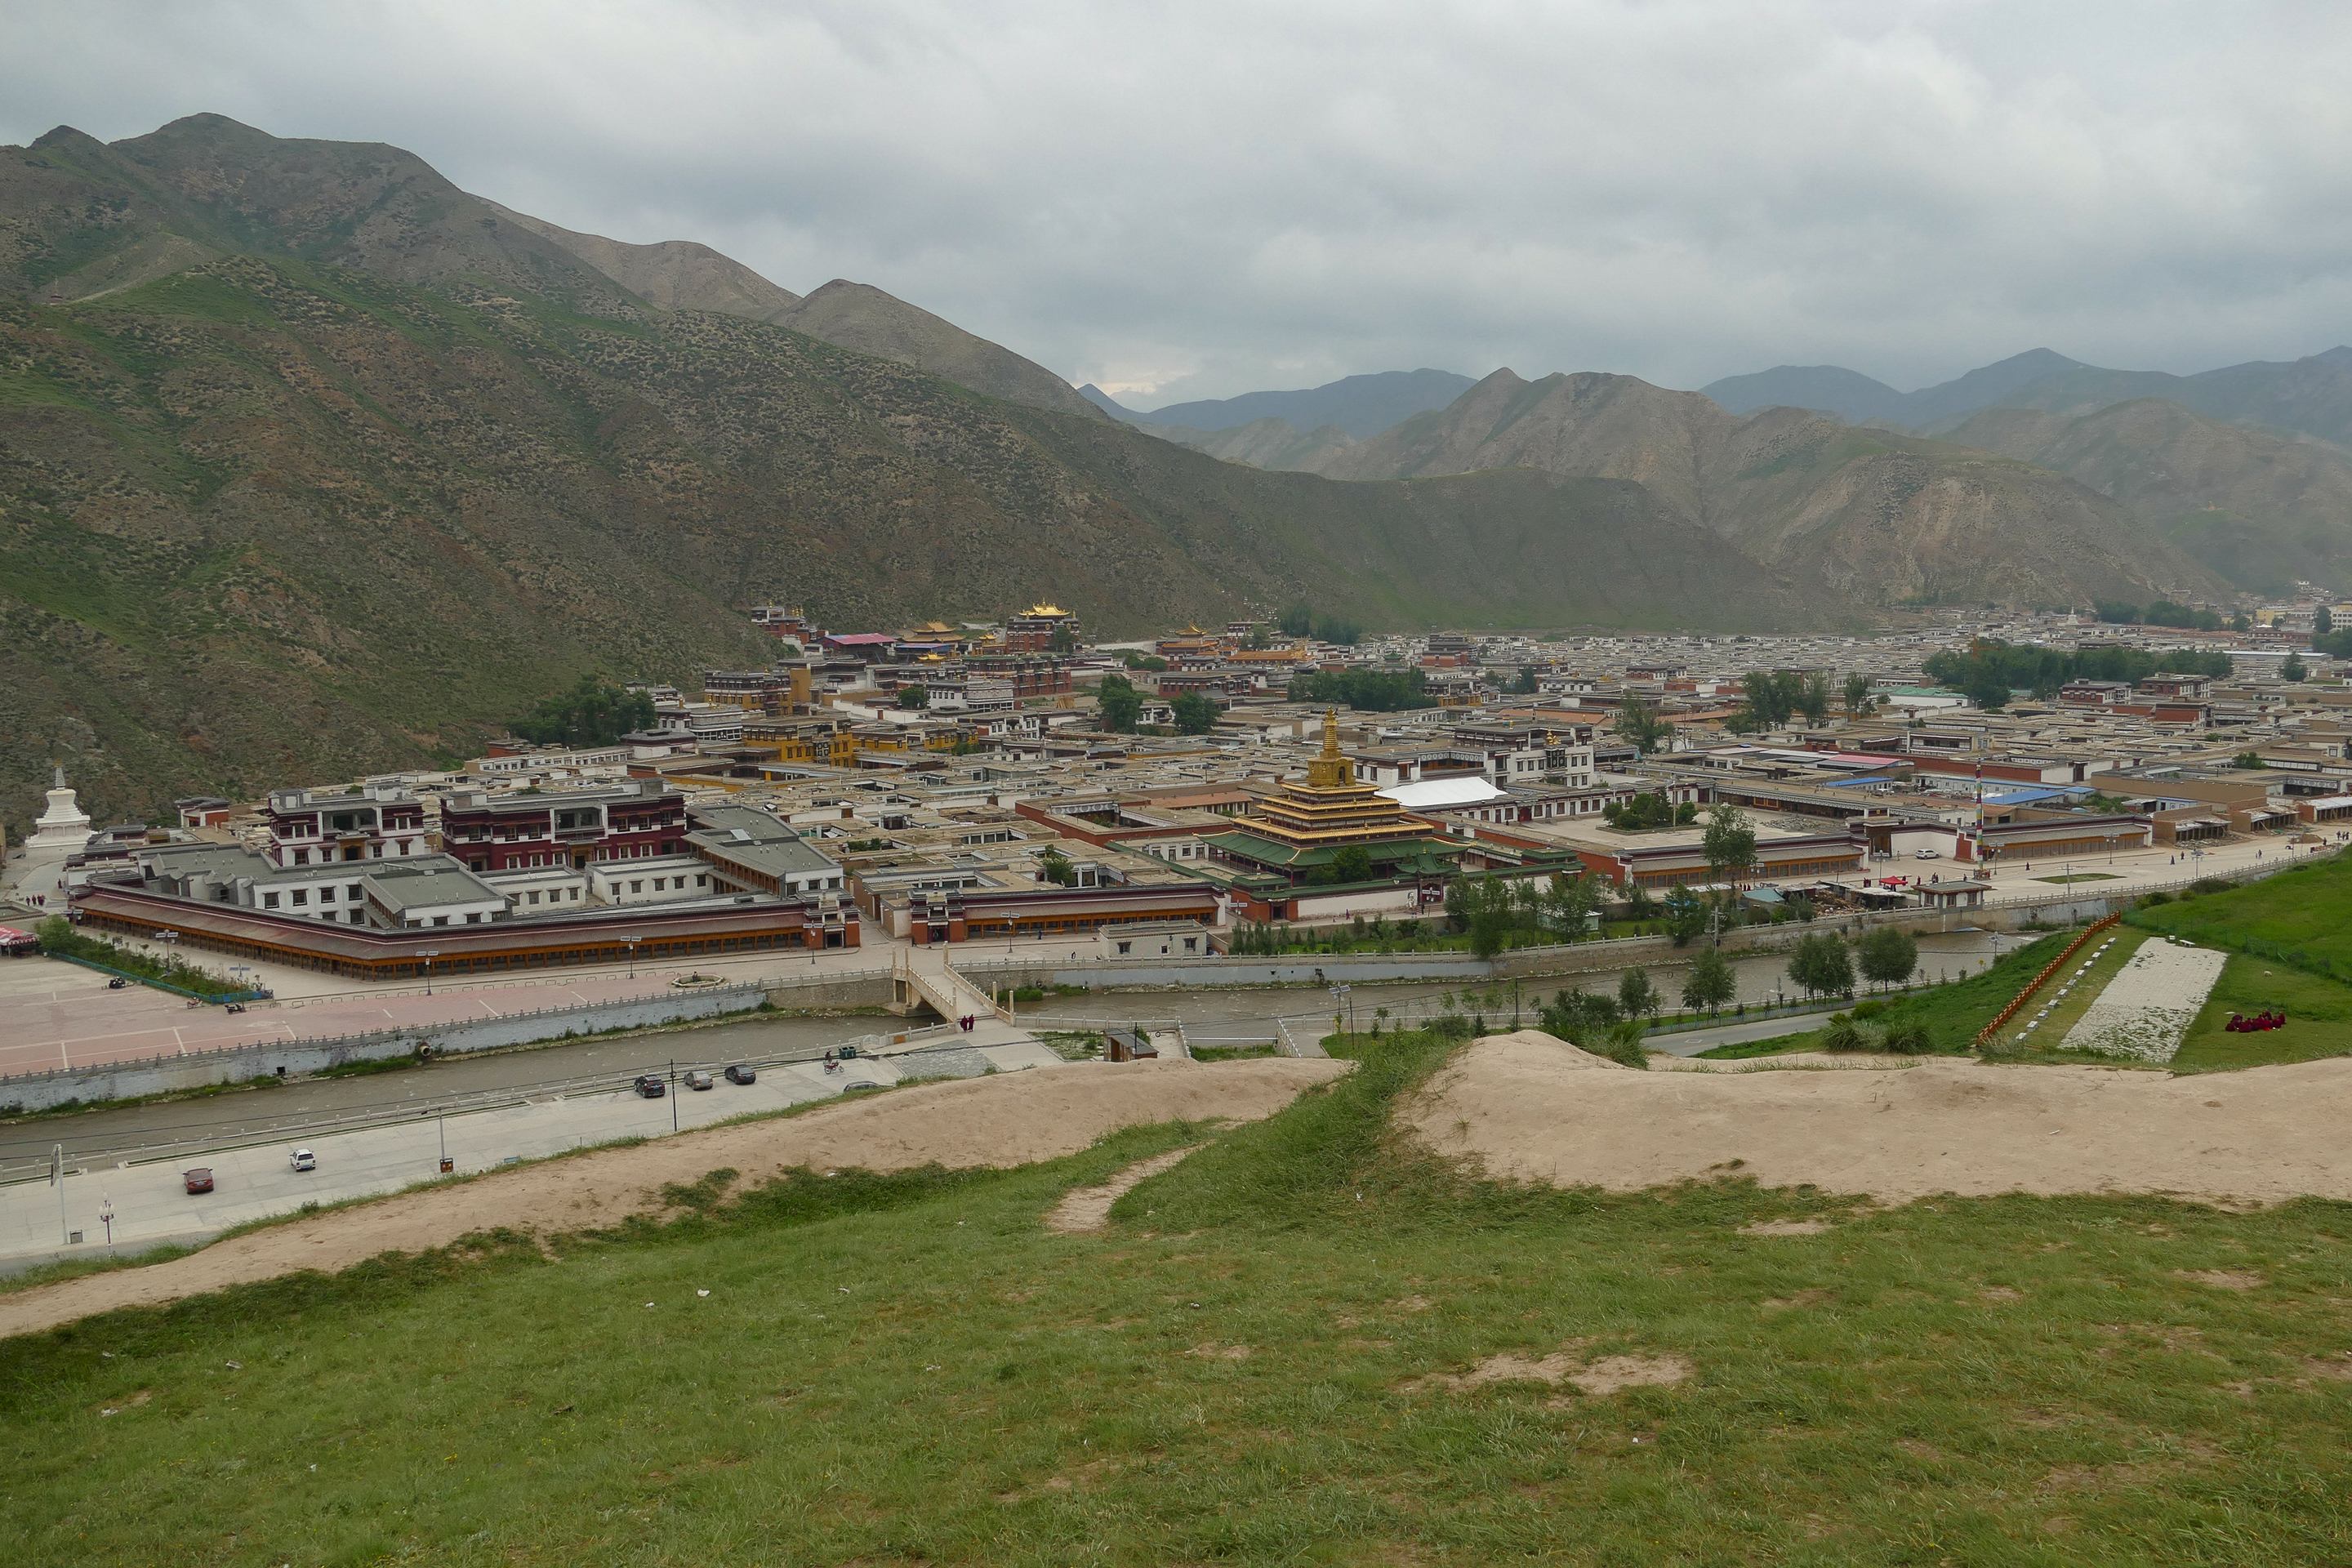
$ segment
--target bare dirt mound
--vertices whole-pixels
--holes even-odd
[[[0,1296],[0,1335],[30,1332],[121,1307],[155,1305],[231,1285],[306,1269],[334,1271],[389,1250],[417,1253],[495,1226],[551,1234],[609,1226],[632,1214],[657,1212],[664,1184],[693,1183],[711,1170],[731,1166],[747,1183],[794,1166],[902,1170],[935,1163],[950,1167],[1011,1167],[1068,1155],[1121,1127],[1171,1121],[1249,1121],[1273,1114],[1307,1088],[1343,1074],[1352,1064],[1339,1060],[1265,1058],[1214,1065],[1177,1060],[1048,1069],[929,1085],[834,1105],[800,1116],[708,1130],[488,1174],[467,1184],[405,1194],[231,1238],[186,1258]]]
[[[1899,1203],[1931,1194],[2147,1192],[2214,1201],[2275,1203],[2304,1194],[2352,1199],[2352,1153],[2338,1134],[2352,1111],[2352,1059],[2340,1058],[2187,1078],[2099,1068],[1986,1066],[1967,1058],[1928,1058],[1903,1071],[1731,1073],[1592,1072],[1589,1055],[1543,1035],[1524,1032],[1474,1041],[1401,1116],[1408,1128],[1440,1153],[1474,1157],[1494,1176],[1628,1191],[1736,1170],[1768,1187],[1806,1184]]]
[[[1835,1053],[1807,1051],[1747,1058],[1712,1059],[1652,1055],[1649,1070],[1732,1074],[1780,1070],[1882,1070],[1907,1068],[1918,1065],[1920,1058],[1880,1053]]]

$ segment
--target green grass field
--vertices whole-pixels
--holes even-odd
[[[1005,1173],[799,1177],[735,1195],[724,1175],[685,1193],[689,1216],[539,1250],[512,1237],[113,1317],[0,1345],[10,1508],[0,1511],[0,1562],[47,1563],[2339,1563],[2352,1559],[2344,1205],[2313,1203],[2235,1216],[2155,1200],[1944,1200],[1882,1213],[1733,1184],[1614,1197],[1482,1185],[1391,1142],[1386,1109],[1437,1059],[1425,1037],[1332,1042],[1360,1071],[1268,1121],[1235,1130],[1121,1201],[1108,1234],[1055,1237],[1038,1220],[1061,1192],[1204,1131],[1136,1129],[1076,1158]],[[1692,1381],[1598,1397],[1525,1381],[1423,1393],[1406,1385],[1507,1352],[1537,1358],[1582,1340],[1585,1353],[1685,1357]],[[1741,1225],[1801,1213],[1837,1220],[1821,1236],[1748,1237]]]
[[[2265,956],[2286,957],[2298,968],[2352,982],[2352,858],[2339,852],[2231,890],[2185,896],[2172,903],[2134,910],[2127,919],[2134,926],[2168,931],[2197,942]]]
[[[2217,1070],[2342,1055],[2352,1051],[2352,987],[2298,971],[2271,960],[2233,953],[2171,1066],[2177,1072]],[[2252,1034],[2230,1034],[2223,1027],[2232,1010],[2250,1017],[2267,1010],[2283,1010],[2290,1020],[2284,1029]]]

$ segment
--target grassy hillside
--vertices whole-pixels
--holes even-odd
[[[1136,1189],[1106,1236],[1051,1236],[1038,1219],[1061,1192],[1202,1131],[1141,1129],[1066,1161],[1001,1174],[792,1178],[730,1198],[726,1173],[679,1196],[688,1217],[539,1251],[511,1238],[115,1316],[0,1345],[0,1409],[14,1506],[0,1514],[0,1555],[12,1563],[298,1562],[934,1563],[2336,1563],[2351,1552],[2338,1205],[2228,1215],[2154,1200],[1948,1200],[1882,1212],[1731,1184],[1620,1197],[1489,1187],[1387,1144],[1386,1108],[1435,1060],[1427,1040],[1338,1041],[1366,1070]],[[1567,1346],[1578,1356],[1681,1357],[1689,1381],[1603,1394],[1507,1379],[1462,1390],[1424,1384],[1507,1353],[1537,1360]],[[1820,1236],[1742,1236],[1746,1223],[1801,1214],[1839,1220]],[[2200,1269],[2264,1281],[2240,1292],[2183,1277]]]
[[[2132,910],[2126,918],[2131,925],[2168,932],[2205,945],[2228,948],[2342,982],[2352,983],[2352,856],[2337,853],[2228,890],[2183,896],[2173,903]]]

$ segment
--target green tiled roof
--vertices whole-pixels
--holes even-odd
[[[1345,847],[1322,847],[1302,849],[1244,832],[1232,832],[1210,837],[1202,841],[1223,853],[1260,865],[1297,868],[1328,865]],[[1392,872],[1436,874],[1448,870],[1462,847],[1442,839],[1425,837],[1365,845],[1376,866],[1389,867]]]

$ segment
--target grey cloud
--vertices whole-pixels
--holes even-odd
[[[2318,5],[1895,4],[1191,5],[427,5],[358,9],[189,3],[12,7],[0,77],[0,137],[22,142],[61,121],[113,139],[205,109],[279,133],[387,141],[412,148],[467,187],[564,225],[634,240],[701,238],[799,291],[845,275],[908,298],[1078,380],[1129,385],[1137,406],[1391,368],[1620,369],[1678,386],[1782,362],[1840,363],[1910,385],[2042,343],[2096,363],[2189,371],[2247,357],[2292,357],[2352,337],[2351,18]]]

